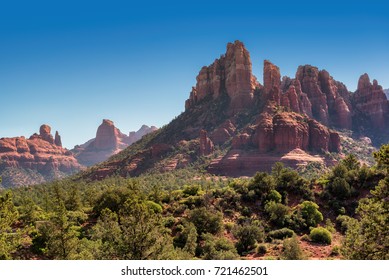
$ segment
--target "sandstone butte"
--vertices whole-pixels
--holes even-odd
[[[4,167],[10,167],[31,169],[37,171],[43,175],[47,175],[53,172],[60,171],[68,174],[76,172],[80,170],[81,166],[70,151],[62,147],[61,138],[57,131],[55,135],[55,139],[52,135],[50,126],[46,125],[42,125],[39,130],[39,134],[35,133],[30,138],[26,139],[25,137],[1,138],[0,141],[0,165]]]
[[[104,119],[98,128],[96,133],[96,137],[88,141],[84,144],[76,146],[72,151],[75,155],[76,159],[83,165],[90,166],[103,161],[107,159],[111,156],[121,151],[133,143],[141,139],[145,135],[157,130],[157,127],[144,125],[137,131],[132,131],[127,135],[123,133],[114,125],[113,121],[106,119]]]

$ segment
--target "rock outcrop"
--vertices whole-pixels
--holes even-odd
[[[54,140],[54,144],[60,147],[62,147],[62,142],[61,137],[58,132],[59,131],[56,131]]]
[[[259,152],[264,153],[270,152],[283,153],[296,149],[300,149],[305,151],[320,152],[339,152],[337,144],[331,144],[337,140],[336,135],[339,135],[334,131],[330,131],[327,127],[312,119],[308,119],[299,114],[290,112],[284,112],[273,115],[265,113],[261,115],[257,122],[257,126],[253,141],[253,144],[257,144]],[[333,140],[329,137],[333,134]]]
[[[96,134],[96,138],[90,140],[85,144],[76,146],[72,151],[79,162],[87,167],[103,161],[107,159],[111,156],[121,151],[147,134],[158,129],[154,126],[150,127],[144,125],[136,132],[131,132],[127,135],[121,132],[114,124],[111,120],[104,119],[102,123],[98,128]]]
[[[196,87],[192,89],[189,98],[186,102],[186,110],[194,106],[199,102],[209,96],[214,100],[223,94],[227,94],[230,100],[230,104],[228,109],[230,114],[233,114],[252,105],[253,95],[254,89],[259,85],[252,73],[252,66],[250,56],[243,43],[239,41],[235,41],[234,43],[228,43],[226,54],[215,60],[213,64],[203,67],[196,78],[197,82]]]
[[[358,86],[357,90],[353,95],[353,103],[356,110],[355,114],[360,116],[361,115],[366,117],[370,120],[370,124],[377,129],[382,129],[387,127],[389,121],[388,116],[389,109],[388,101],[384,91],[375,79],[371,84],[368,74],[364,73],[360,78],[358,82]]]
[[[51,128],[47,125],[42,125],[40,128],[40,133],[32,135],[28,140],[24,136],[9,138],[0,138],[0,165],[3,167],[21,168],[33,170],[45,177],[49,176],[50,178],[55,179],[55,173],[59,171],[63,173],[70,174],[80,170],[81,166],[70,151],[62,147],[59,142],[55,143],[53,136],[51,134]]]
[[[206,156],[211,154],[214,150],[214,145],[210,138],[208,138],[207,133],[205,130],[201,130],[200,132],[200,136],[199,141],[200,142],[199,153],[200,156]]]

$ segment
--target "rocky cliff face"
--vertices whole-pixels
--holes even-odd
[[[388,120],[389,104],[385,93],[381,87],[375,79],[371,84],[368,74],[364,73],[360,78],[358,82],[358,86],[357,91],[353,94],[352,98],[355,108],[355,115],[360,116],[365,116],[370,122],[373,127],[377,129],[382,129],[386,128],[388,124]]]
[[[24,138],[26,137],[0,138],[0,166],[2,169],[7,168],[21,168],[35,171],[44,177],[56,178],[56,172],[61,172],[66,174],[70,174],[80,170],[81,166],[74,157],[72,153],[66,149],[62,147],[59,135],[57,131],[55,141],[51,133],[51,128],[47,125],[42,125],[40,128],[40,133],[32,135],[29,139]]]
[[[154,126],[150,127],[144,125],[136,132],[131,132],[127,135],[123,133],[117,128],[111,120],[104,119],[102,123],[98,128],[94,139],[89,140],[86,144],[77,146],[72,151],[74,152],[75,156],[80,163],[86,166],[90,166],[103,161],[107,159],[111,156],[121,151],[147,134],[158,129]]]
[[[230,114],[233,114],[252,105],[254,89],[259,86],[259,85],[252,73],[252,66],[250,56],[242,42],[236,41],[233,43],[228,43],[226,54],[215,60],[211,65],[202,67],[196,79],[197,80],[196,87],[192,88],[189,98],[186,102],[185,107],[189,109],[205,98],[209,97],[215,99],[224,94],[228,96],[230,101],[229,108],[226,108]]]

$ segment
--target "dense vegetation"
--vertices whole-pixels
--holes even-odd
[[[100,181],[74,180],[70,179],[34,186],[0,191],[0,259],[228,259],[251,258],[283,259],[330,258],[361,259],[389,259],[389,241],[387,235],[389,228],[389,144],[373,154],[377,164],[370,168],[361,164],[354,155],[349,155],[330,170],[318,177],[306,179],[297,172],[280,164],[274,166],[271,173],[258,172],[253,178],[230,179],[199,173],[192,169],[184,169],[166,173],[155,173],[132,178],[113,177]],[[314,248],[325,248],[328,253],[318,256]]]

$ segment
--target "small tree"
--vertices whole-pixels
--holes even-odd
[[[330,232],[327,229],[320,227],[316,228],[313,228],[310,233],[310,238],[313,242],[327,244],[331,244],[332,240],[332,236]]]
[[[319,223],[323,221],[323,217],[322,213],[318,210],[319,206],[315,203],[310,201],[305,201],[300,205],[301,209],[301,213],[302,217],[305,221],[308,227],[316,227]]]
[[[10,259],[12,253],[16,251],[17,247],[21,244],[21,235],[19,231],[13,232],[12,226],[18,219],[18,213],[12,201],[12,196],[11,192],[6,192],[4,196],[0,196],[0,260]]]
[[[264,235],[264,234],[262,229],[257,226],[253,225],[242,225],[244,226],[237,225],[233,230],[233,234],[238,240],[237,244],[236,242],[236,247],[239,254],[241,254],[250,250],[254,248],[257,241],[262,243]]]
[[[288,260],[301,260],[306,259],[305,255],[302,250],[296,235],[293,235],[292,237],[283,241],[283,250],[281,255],[281,259]]]
[[[389,177],[387,177],[379,183],[375,190],[371,191],[372,197],[368,199],[361,200],[357,209],[356,212],[360,217],[359,219],[348,219],[346,235],[343,243],[342,252],[345,257],[349,259],[378,260],[389,260],[389,240],[388,236],[389,222],[389,205],[388,201],[389,193]],[[389,150],[389,146],[387,146],[388,152]]]
[[[222,217],[222,213],[220,212],[214,211],[216,212],[211,211],[204,207],[201,207],[190,211],[189,216],[189,221],[193,223],[195,226],[199,235],[206,233],[216,234],[220,232],[222,230],[223,226]]]

